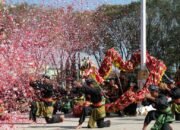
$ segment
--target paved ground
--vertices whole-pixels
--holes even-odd
[[[16,124],[16,126],[17,130],[73,130],[74,128],[78,123],[78,118],[72,118],[68,117],[70,118],[66,118],[64,122],[60,124],[56,124],[48,125],[44,123],[41,121],[43,123],[33,124]],[[136,117],[124,117],[122,118],[118,117],[114,117],[108,118],[106,119],[110,119],[112,122],[112,126],[109,128],[104,128],[100,130],[140,130],[141,130],[143,123],[144,118],[143,116],[140,116]],[[180,122],[174,122],[172,126],[173,126],[174,130],[180,130]],[[83,125],[83,126],[82,130],[90,130],[86,128],[88,118]],[[150,130],[151,125],[152,127],[153,121],[150,126],[149,125],[148,130]],[[100,129],[95,128],[97,129],[92,129],[94,130],[98,130]]]

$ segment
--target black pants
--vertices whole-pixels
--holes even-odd
[[[108,120],[109,121],[104,121],[104,118],[100,119],[96,121],[97,123],[97,127],[99,128],[110,127],[110,121]]]
[[[31,109],[29,115],[29,119],[34,121],[35,123],[36,121],[36,114],[38,107],[37,109],[37,105],[35,101],[31,103],[31,108],[30,106]],[[62,120],[59,115],[53,115],[52,118],[45,117],[45,119],[48,124],[51,123],[57,123],[62,122]]]
[[[62,118],[61,120],[60,115],[53,115],[52,118],[45,117],[46,123],[50,124],[54,123],[58,123],[62,122]]]
[[[161,113],[158,112],[153,110],[153,111],[148,112],[148,114],[146,115],[144,123],[147,124],[149,124],[152,120],[156,120],[159,116]]]
[[[175,119],[176,121],[180,121],[180,113],[175,113]]]
[[[85,120],[86,116],[90,115],[92,111],[93,107],[92,109],[92,106],[87,106],[89,107],[83,107],[82,113],[79,120],[79,124],[82,124]]]
[[[156,120],[160,115],[161,114],[163,114],[161,112],[153,110],[153,111],[148,112],[147,117],[146,115],[144,123],[148,125],[152,120]],[[162,126],[161,130],[171,130],[169,124],[170,123],[166,123]]]
[[[62,103],[59,99],[59,101],[56,101],[55,105],[54,103],[54,109],[53,114],[55,115],[57,111],[61,111],[62,107]]]
[[[131,104],[127,107],[124,109],[124,113],[127,115],[133,116],[137,114],[136,113],[137,103],[132,103],[134,104]]]
[[[37,109],[37,105],[35,101],[33,103],[32,101],[30,108],[29,119],[34,121],[35,123],[36,121],[36,114],[38,107]]]
[[[96,121],[98,129],[99,128],[110,127],[110,121],[108,120],[109,121],[104,121],[104,118],[103,118],[101,119],[100,119]],[[87,127],[90,128],[90,126]]]
[[[86,116],[90,115],[93,109],[93,107],[91,106],[87,106],[89,107],[83,107],[83,109],[82,114],[79,121],[79,124],[82,124],[85,120]],[[109,127],[110,125],[110,121],[104,121],[104,118],[100,119],[99,119],[95,122],[97,123],[97,127],[100,128]]]

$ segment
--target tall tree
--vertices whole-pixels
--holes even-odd
[[[104,51],[112,47],[114,47],[120,52],[124,59],[128,59],[132,52],[140,48],[140,2],[135,2],[128,5],[104,5],[98,8],[95,14],[96,21],[99,23],[98,29],[96,33],[98,38],[96,39],[98,43],[98,47],[95,48],[97,53],[95,53],[97,57],[102,57],[98,55],[102,47]],[[178,67],[180,63],[180,56],[178,52],[179,48],[179,37],[178,35],[180,30],[179,27],[179,19],[180,5],[180,1],[176,0],[148,0],[147,3],[147,50],[153,55],[162,60],[166,63],[168,67],[169,72],[173,66]]]

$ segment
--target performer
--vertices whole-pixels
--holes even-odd
[[[180,87],[180,65],[175,75],[175,80],[177,88],[178,87]]]
[[[131,104],[124,109],[124,114],[130,116],[136,116],[137,112],[136,114],[137,104],[138,103],[133,103]],[[133,92],[137,92],[139,89],[136,83],[131,83],[130,86],[131,87]]]
[[[4,40],[6,36],[5,33],[5,31],[3,25],[4,24],[0,24],[0,43],[2,39],[3,40]]]
[[[87,114],[91,111],[90,119],[89,120],[88,124],[88,128],[95,128],[97,123],[97,127],[100,128],[106,127],[110,127],[110,121],[104,121],[105,116],[106,118],[105,106],[106,105],[102,104],[102,96],[101,91],[97,88],[94,87],[94,80],[87,80],[86,82],[86,86],[85,84],[83,85],[79,82],[75,81],[74,84],[75,87],[79,89],[79,91],[80,91],[87,95],[90,95],[91,97],[92,106],[90,107],[86,107],[84,108],[81,116],[79,121],[79,125],[75,128],[78,129],[80,129],[82,127],[82,123],[83,123]]]
[[[125,92],[129,89],[130,83],[130,79],[127,74],[126,72],[122,71],[121,70],[119,78],[122,86],[123,92]],[[119,95],[121,96],[123,94],[122,91],[119,91]]]
[[[110,102],[114,102],[117,98],[118,100],[119,94],[119,88],[117,84],[115,83],[115,79],[114,78],[110,78],[109,81],[109,90],[107,94],[109,98]]]
[[[4,110],[4,104],[2,100],[0,98],[0,119],[1,119],[4,113],[5,108]]]
[[[160,87],[161,85],[160,89],[164,88],[160,92],[168,96],[169,97],[171,97],[168,99],[172,99],[171,103],[173,114],[174,112],[175,118],[176,120],[180,120],[180,88],[175,86],[174,82],[173,81],[169,81],[169,83],[168,81],[166,86],[166,84],[162,84],[161,82]]]
[[[151,129],[152,130],[172,130],[171,126],[169,124],[173,122],[173,115],[171,109],[171,107],[170,107],[168,102],[166,96],[162,95],[159,94],[159,90],[158,86],[151,85],[149,88],[150,94],[148,94],[147,93],[146,98],[152,101],[152,104],[154,108],[156,108],[157,109],[149,112],[148,113],[145,119],[144,123],[143,130],[147,130],[146,129],[148,125],[152,120],[156,120],[155,124],[154,125]]]
[[[35,123],[36,121],[36,117],[39,116],[44,116],[47,123],[56,123],[63,122],[63,116],[55,115],[54,111],[55,107],[54,107],[56,103],[53,99],[53,87],[51,83],[50,84],[50,79],[49,77],[44,75],[42,79],[43,80],[38,81],[38,80],[30,82],[30,87],[31,85],[34,89],[39,91],[40,89],[41,97],[39,97],[39,99],[41,101],[36,101],[32,102],[31,106],[30,115],[30,119],[32,119]]]
[[[175,120],[179,121],[180,119],[180,88],[178,87],[174,87],[176,88],[173,88],[171,92],[172,102],[172,110],[175,115]]]

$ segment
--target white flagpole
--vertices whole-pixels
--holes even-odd
[[[141,0],[141,70],[144,70],[146,66],[146,0]]]
[[[140,42],[141,54],[141,68],[138,74],[138,85],[140,88],[141,89],[142,89],[146,81],[146,80],[148,73],[146,69],[146,0],[141,0],[141,38]]]
[[[138,74],[138,85],[140,88],[141,89],[142,89],[146,81],[146,75],[147,75],[146,71],[147,73],[146,68],[146,0],[141,0],[141,40],[140,42],[141,46],[140,44],[141,52],[141,69]],[[138,103],[138,108],[140,108],[142,106],[141,103]]]

